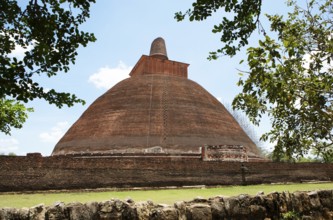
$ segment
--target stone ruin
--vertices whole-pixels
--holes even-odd
[[[202,150],[202,157],[204,161],[218,161],[216,160],[225,161],[246,162],[248,162],[248,155],[246,147],[239,145],[225,145],[209,146],[205,145]]]
[[[301,192],[296,192],[292,193],[286,192],[275,192],[265,195],[262,191],[255,196],[243,195],[232,197],[226,197],[220,196],[208,199],[198,198],[188,202],[182,201],[177,202],[172,205],[160,204],[156,204],[150,201],[142,202],[135,202],[130,199],[123,201],[116,199],[112,199],[104,202],[76,203],[72,203],[66,204],[59,202],[51,206],[39,205],[29,208],[16,209],[12,208],[0,208],[0,220],[41,220],[45,219],[49,220],[53,219],[80,220],[100,220],[104,219],[121,220],[125,219],[132,220],[177,220],[261,220],[300,219],[322,219],[328,220],[333,219],[333,194],[332,190],[319,190],[321,191]]]

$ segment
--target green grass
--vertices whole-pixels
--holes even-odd
[[[322,189],[333,189],[333,183],[303,183],[305,184],[263,185],[239,186],[223,186],[212,188],[180,189],[147,190],[123,191],[88,192],[67,192],[51,193],[47,192],[43,193],[11,194],[0,194],[0,207],[13,207],[17,208],[26,207],[31,207],[41,203],[47,205],[51,205],[58,201],[61,201],[66,203],[75,202],[79,202],[83,203],[93,201],[103,201],[115,198],[122,200],[130,198],[137,202],[150,200],[155,203],[172,204],[177,201],[183,200],[188,201],[199,196],[205,198],[213,197],[218,195],[227,196],[233,196],[243,194],[255,195],[258,191],[263,191],[267,194],[274,191],[280,192],[285,191],[293,192],[296,191],[306,191]]]

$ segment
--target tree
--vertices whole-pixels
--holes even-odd
[[[233,102],[234,108],[243,110],[254,124],[259,125],[261,117],[266,113],[271,119],[273,129],[260,138],[276,144],[273,153],[273,160],[279,160],[283,158],[291,159],[295,157],[301,157],[310,151],[315,151],[317,155],[323,158],[332,158],[333,152],[333,76],[332,72],[333,46],[333,23],[332,19],[333,13],[333,0],[311,0],[303,7],[299,6],[296,1],[288,1],[287,6],[292,7],[293,11],[289,13],[285,19],[282,15],[266,15],[269,20],[272,37],[265,30],[263,39],[259,40],[259,46],[247,48],[247,61],[249,68],[249,72],[243,72],[244,77],[240,79],[238,85],[243,87],[242,92],[236,96]],[[234,18],[239,26],[237,30],[241,34],[250,32],[242,32],[242,28],[247,25],[238,13],[237,8],[242,8],[233,1],[217,1],[232,4],[231,9],[237,14]],[[201,3],[193,4],[194,8],[201,6],[199,14],[216,8],[215,1],[199,1]],[[257,7],[256,13],[247,14],[244,10],[239,12],[251,17],[255,15],[257,19],[248,19],[251,27],[255,24],[260,25],[259,21],[260,7]],[[225,41],[224,34],[237,33],[228,26],[232,23],[225,23],[221,26],[224,31],[221,40],[229,46],[232,41]],[[242,1],[242,5],[247,3],[252,4],[261,3],[258,1]],[[221,50],[217,52],[224,52],[229,55],[234,55],[226,50]],[[191,9],[188,13],[190,17],[195,15]],[[232,40],[239,39],[235,35]],[[246,34],[242,36],[248,37],[250,35]]]
[[[6,134],[10,134],[11,128],[12,127],[17,128],[21,128],[23,123],[26,121],[27,117],[27,112],[29,112],[33,111],[32,108],[27,108],[22,104],[13,100],[10,100],[0,99],[0,109],[1,107],[0,114],[0,131]]]
[[[27,116],[27,112],[32,110],[29,108],[25,108],[22,102],[26,103],[36,98],[45,100],[51,104],[53,104],[60,108],[64,105],[71,106],[76,103],[84,103],[84,101],[69,93],[63,92],[58,92],[53,89],[45,90],[38,82],[38,76],[44,76],[51,77],[60,72],[68,72],[70,65],[75,63],[75,59],[77,55],[77,50],[80,45],[85,46],[90,42],[96,41],[93,34],[85,32],[79,30],[80,25],[85,22],[89,15],[90,4],[95,2],[95,0],[30,0],[24,5],[20,4],[14,0],[2,0],[0,6],[0,114],[1,116],[0,131],[10,134],[10,127],[21,127]],[[16,48],[21,48],[25,50],[23,58],[13,56],[13,53]],[[6,117],[10,116],[11,120]]]
[[[246,0],[242,1],[226,0],[198,0],[192,4],[193,9],[188,9],[185,13],[181,12],[177,12],[175,15],[176,21],[183,21],[187,15],[190,21],[201,21],[206,19],[219,10],[223,10],[230,15],[234,15],[233,19],[224,16],[220,24],[215,25],[212,31],[214,33],[221,33],[221,40],[224,44],[223,47],[214,52],[210,52],[208,59],[217,59],[221,55],[226,55],[233,56],[243,47],[248,44],[248,39],[254,30],[261,27],[259,18],[261,11],[262,0]]]

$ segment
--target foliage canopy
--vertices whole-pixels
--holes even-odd
[[[214,52],[210,52],[209,59],[218,59],[219,54],[233,56],[243,47],[248,44],[248,39],[252,33],[257,27],[260,28],[260,23],[259,18],[261,11],[262,0],[257,0],[235,1],[233,0],[198,0],[192,4],[193,8],[189,9],[184,13],[182,12],[178,12],[174,15],[178,22],[184,20],[187,15],[190,21],[201,21],[206,19],[211,16],[216,12],[221,9],[228,13],[230,15],[234,15],[233,19],[230,19],[224,16],[220,24],[215,25],[212,31],[214,33],[221,33],[221,40],[224,44],[223,47]]]
[[[26,103],[36,98],[43,99],[50,103],[55,105],[60,108],[64,105],[71,106],[75,103],[84,103],[84,101],[69,93],[63,92],[58,92],[53,89],[47,90],[42,87],[37,81],[37,77],[44,75],[51,77],[60,72],[68,72],[70,65],[75,63],[75,59],[77,55],[77,50],[80,45],[85,46],[90,42],[96,41],[94,35],[90,33],[84,32],[79,29],[80,25],[85,22],[89,15],[90,4],[95,2],[95,0],[32,0],[26,1],[25,5],[14,0],[2,0],[0,6],[0,112],[1,116],[0,131],[10,134],[10,127],[20,128],[27,117],[27,112],[32,110],[24,107],[21,102]],[[25,51],[23,57],[15,56],[14,51],[19,48]],[[13,115],[8,115],[10,111]]]
[[[224,7],[224,11],[235,13],[234,20],[230,21],[225,17],[220,25],[214,26],[213,32],[222,32],[223,48],[211,53],[210,58],[216,59],[218,53],[232,56],[243,46],[247,44],[247,40],[257,26],[263,33],[263,39],[259,39],[259,47],[247,47],[247,63],[249,68],[249,72],[242,72],[243,77],[239,80],[238,85],[242,87],[242,92],[236,96],[233,102],[234,108],[243,110],[254,124],[259,125],[262,116],[266,114],[270,117],[272,124],[272,129],[260,138],[276,144],[273,153],[273,159],[277,161],[285,157],[291,160],[296,157],[301,157],[309,152],[319,155],[327,162],[333,159],[333,68],[332,64],[333,54],[333,0],[314,0],[308,1],[301,7],[297,1],[287,1],[287,6],[293,9],[287,16],[277,15],[266,15],[270,23],[270,33],[266,32],[260,24],[261,1],[239,1],[223,0],[217,1],[199,0],[184,14],[176,12],[176,18],[181,21],[187,14],[190,20],[200,20],[205,19],[218,9]],[[236,39],[240,42],[235,48],[232,44]],[[249,4],[246,11],[245,4]]]

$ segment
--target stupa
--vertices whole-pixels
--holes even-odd
[[[257,157],[259,152],[256,146],[243,130],[233,117],[219,101],[201,86],[188,78],[188,64],[168,59],[165,41],[161,38],[156,38],[151,45],[150,56],[142,55],[130,73],[130,77],[120,82],[106,92],[91,104],[88,108],[72,126],[56,145],[51,156],[71,154],[75,155],[88,153],[92,155],[111,154],[133,154],[137,155],[151,153],[160,153],[177,154],[199,152],[204,145],[214,146],[243,146],[249,156]]]

